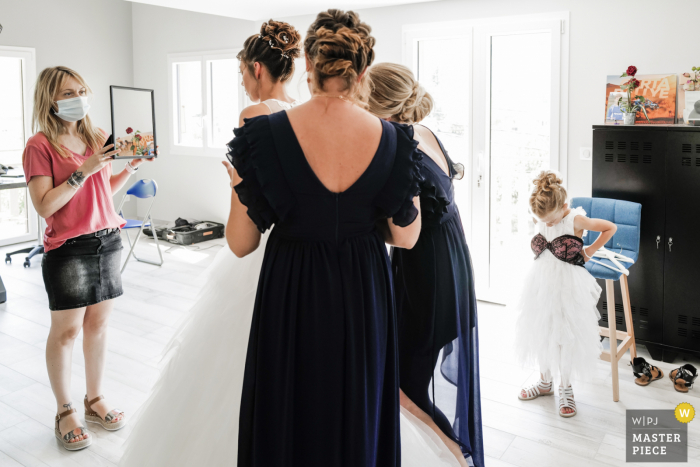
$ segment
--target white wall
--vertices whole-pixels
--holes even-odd
[[[387,61],[402,62],[402,26],[409,24],[531,14],[535,13],[569,11],[570,15],[568,174],[568,186],[571,196],[591,196],[591,162],[579,159],[579,148],[592,146],[591,125],[603,123],[604,111],[605,79],[607,75],[620,74],[630,65],[636,65],[642,74],[684,72],[698,64],[692,61],[697,55],[692,33],[700,16],[700,2],[637,0],[626,14],[620,4],[604,0],[448,0],[444,1],[373,9],[358,10],[362,20],[370,24],[377,39],[377,62]],[[305,15],[285,18],[275,18],[292,24],[304,34],[316,15]],[[455,44],[455,58],[459,56],[459,44]]]
[[[109,85],[132,86],[133,80],[131,17],[132,4],[121,0],[0,0],[0,23],[4,26],[0,36],[0,45],[36,48],[37,74],[46,67],[62,65],[73,69],[82,75],[94,93],[90,115],[94,122],[109,133],[111,126],[109,95]]]
[[[0,23],[4,26],[0,36],[0,46],[31,47],[36,49],[36,76],[47,67],[62,65],[74,69],[82,76],[93,91],[93,98],[89,114],[94,123],[109,134],[111,130],[109,85],[133,86],[132,38],[131,23],[132,3],[120,0],[0,0]],[[125,207],[125,214],[135,214],[135,203]],[[125,162],[115,162],[114,171],[121,170]],[[123,192],[115,194],[115,203],[120,202]],[[32,86],[30,98],[34,98]]]
[[[153,214],[156,219],[174,220],[178,217],[225,222],[228,216],[231,192],[226,172],[221,163],[225,156],[218,158],[173,155],[169,152],[172,137],[169,133],[168,72],[167,55],[171,53],[192,52],[229,49],[241,47],[245,39],[254,32],[254,22],[134,3],[132,19],[134,86],[155,90],[157,137],[159,148],[159,157],[155,162],[142,165],[138,175],[142,178],[153,178],[158,182],[159,190]],[[139,203],[139,214],[143,216],[146,203]]]

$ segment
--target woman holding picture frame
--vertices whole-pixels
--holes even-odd
[[[71,399],[71,367],[73,346],[81,328],[83,332],[83,350],[85,362],[86,395],[84,400],[86,421],[99,424],[108,430],[118,430],[126,424],[125,414],[106,401],[101,393],[107,350],[107,325],[114,298],[123,294],[120,271],[121,249],[120,230],[126,223],[115,211],[112,198],[144,160],[134,158],[117,174],[112,174],[113,145],[103,146],[107,138],[106,133],[93,125],[88,115],[90,88],[78,73],[66,67],[59,66],[44,69],[39,75],[34,96],[33,129],[38,132],[28,140],[23,156],[23,165],[32,202],[39,215],[46,220],[47,226],[43,239],[45,252],[42,262],[42,272],[51,312],[51,325],[46,347],[46,359],[49,378],[57,403],[55,434],[67,450],[83,449],[92,443],[92,436],[82,424]]]

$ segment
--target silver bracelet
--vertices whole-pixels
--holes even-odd
[[[72,175],[67,179],[67,184],[76,190],[83,186],[75,179],[74,174],[70,174]]]
[[[138,167],[133,167],[129,161],[125,166],[125,168],[129,174],[135,174],[138,169]]]

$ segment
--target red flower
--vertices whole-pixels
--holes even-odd
[[[634,66],[629,66],[627,69],[626,74],[633,77],[635,76],[637,72],[637,68]]]
[[[128,134],[131,134],[133,131],[134,130],[130,127],[129,126],[126,130],[127,135]]]
[[[635,78],[634,77],[631,81],[633,82],[634,88],[638,88],[640,85],[640,81]]]
[[[135,139],[140,140],[142,139],[141,135],[137,134],[134,137]]]

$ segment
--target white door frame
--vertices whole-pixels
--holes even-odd
[[[20,58],[22,65],[23,116],[24,124],[24,144],[32,135],[32,123],[33,101],[34,91],[36,79],[36,53],[34,48],[20,47],[0,46],[0,56],[5,57]],[[4,246],[28,241],[37,240],[41,238],[39,230],[39,220],[38,215],[32,203],[27,189],[26,197],[28,226],[28,233],[23,235],[0,240],[0,246]]]
[[[402,63],[417,72],[417,42],[421,39],[441,37],[461,37],[461,41],[455,42],[456,51],[462,49],[470,60],[469,92],[470,114],[469,136],[471,144],[471,164],[465,164],[465,176],[471,185],[470,204],[462,207],[462,217],[467,241],[472,244],[471,252],[474,258],[477,293],[478,299],[503,303],[503,298],[497,296],[490,283],[489,257],[490,253],[490,201],[488,197],[490,190],[490,158],[486,156],[489,152],[490,134],[490,49],[491,37],[497,35],[543,31],[552,31],[552,85],[550,142],[551,168],[559,171],[566,182],[567,178],[569,40],[569,11],[528,15],[404,25]],[[464,41],[465,35],[470,40]]]

